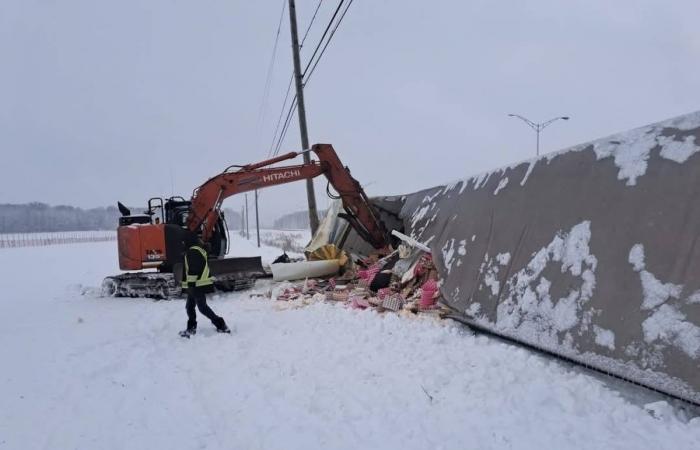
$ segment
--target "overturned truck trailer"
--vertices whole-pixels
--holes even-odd
[[[431,246],[443,282],[441,290],[446,303],[462,315],[464,321],[500,335],[696,403],[700,401],[700,111],[581,145],[523,163],[402,197],[399,215],[407,233]]]

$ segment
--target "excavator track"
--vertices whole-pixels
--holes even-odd
[[[102,284],[102,292],[103,296],[112,297],[142,297],[158,299],[169,299],[181,296],[182,290],[180,286],[176,283],[173,273],[162,273],[154,272],[152,273],[127,273],[105,278]]]
[[[105,278],[102,284],[102,295],[106,297],[141,297],[157,299],[171,299],[183,296],[183,292],[173,273],[163,273],[153,272],[151,273],[127,273]],[[245,290],[254,287],[258,275],[226,274],[220,274],[213,277],[214,286],[217,291],[227,292]]]

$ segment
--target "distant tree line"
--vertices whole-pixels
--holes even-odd
[[[87,209],[64,205],[52,206],[42,203],[34,202],[26,204],[0,204],[0,232],[8,233],[42,232],[65,231],[98,230],[107,230],[116,228],[120,214],[116,206]]]
[[[310,228],[308,210],[304,210],[283,215],[274,221],[273,225],[273,229],[288,230],[305,229]],[[320,210],[319,214],[321,218],[325,216],[326,212]]]
[[[116,206],[102,207],[86,209],[64,205],[52,206],[38,202],[23,204],[0,204],[0,233],[56,232],[61,231],[110,230],[115,230],[118,225],[118,219],[121,215]],[[241,219],[240,213],[225,208],[225,216],[230,229],[240,229]],[[141,214],[146,208],[135,208],[131,207],[132,214]]]
[[[101,207],[86,209],[65,205],[52,206],[38,202],[23,204],[0,204],[0,233],[16,233],[103,230],[113,230],[117,228],[118,219],[121,215],[116,206]],[[309,229],[308,211],[304,210],[283,215],[274,221],[273,228],[278,229]],[[242,215],[233,209],[225,208],[224,213],[229,229],[234,230],[242,229]],[[134,215],[144,213],[145,207],[129,207]],[[320,217],[325,216],[325,211],[320,211]]]

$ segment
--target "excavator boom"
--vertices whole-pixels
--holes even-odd
[[[310,151],[316,154],[319,160],[306,164],[277,167],[268,167],[273,164],[294,158],[302,154],[293,152],[258,163],[244,166],[235,171],[226,171],[208,180],[194,191],[187,226],[193,232],[201,231],[202,238],[206,241],[210,238],[218,218],[221,205],[224,199],[233,195],[258,189],[316,177],[324,174],[331,185],[338,193],[351,224],[363,238],[376,248],[386,247],[388,241],[386,231],[360,184],[351,175],[349,169],[342,164],[331,144],[315,144]]]

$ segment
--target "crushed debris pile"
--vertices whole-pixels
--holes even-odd
[[[339,273],[323,277],[304,277],[296,282],[285,281],[269,292],[268,296],[274,300],[283,301],[296,301],[303,305],[318,302],[337,302],[342,303],[353,309],[371,309],[381,312],[395,312],[405,314],[429,314],[439,317],[454,312],[441,302],[440,281],[431,254],[418,247],[412,248],[403,244],[396,250],[375,251],[366,257],[354,260],[343,252],[332,248],[315,251],[309,258],[318,260],[325,255],[332,261],[341,261]],[[299,276],[304,274],[306,262],[280,262],[279,264],[299,265]]]

